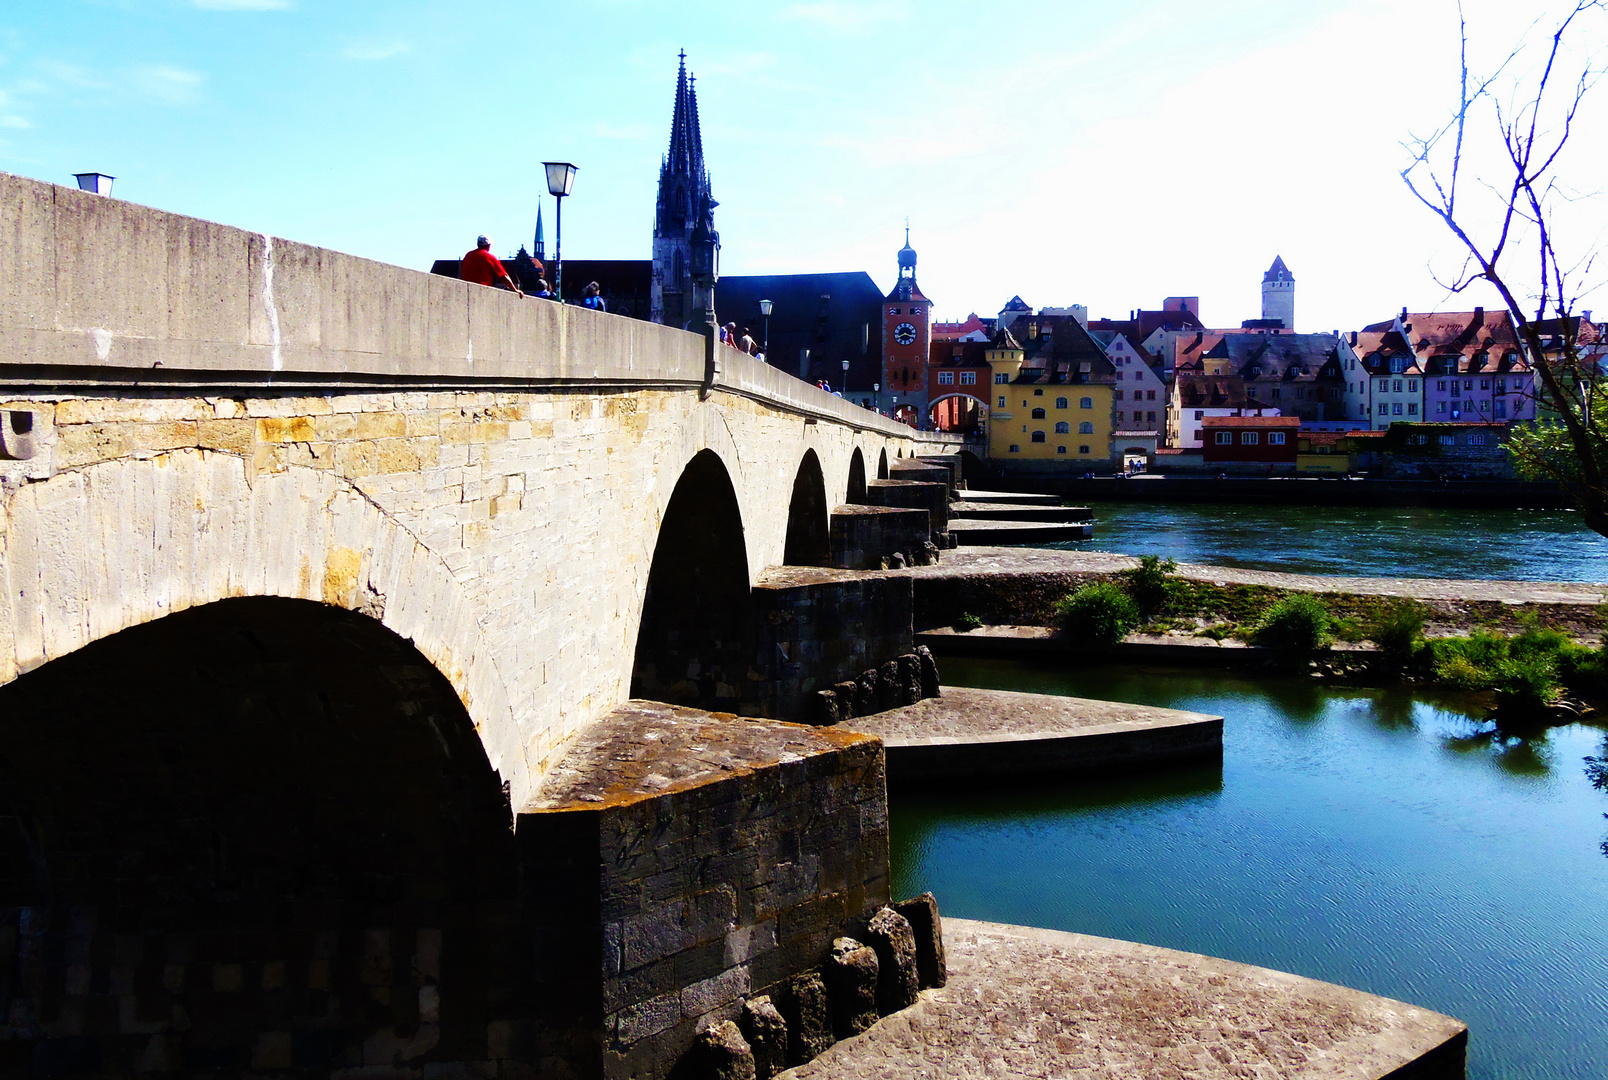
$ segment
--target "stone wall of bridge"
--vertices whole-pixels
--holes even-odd
[[[126,627],[230,596],[267,595],[317,600],[369,613],[417,646],[458,690],[518,808],[570,736],[627,698],[646,582],[666,505],[686,464],[704,450],[717,455],[737,494],[749,580],[783,561],[790,494],[807,452],[820,464],[830,506],[846,501],[854,467],[876,477],[890,460],[954,449],[955,437],[914,432],[729,350],[708,370],[700,338],[685,332],[499,292],[16,177],[0,175],[0,430],[0,575],[0,683]]]

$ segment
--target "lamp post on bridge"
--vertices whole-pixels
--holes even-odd
[[[768,299],[760,299],[758,304],[763,320],[763,326],[762,335],[763,341],[762,350],[769,360],[768,334],[768,325],[770,316],[773,309],[773,302]]]
[[[554,196],[557,204],[555,229],[555,271],[554,288],[555,298],[562,304],[562,258],[561,254],[562,232],[562,199],[570,194],[577,166],[566,162],[543,162],[550,194]]]

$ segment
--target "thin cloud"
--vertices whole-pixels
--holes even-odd
[[[291,0],[192,0],[195,7],[202,10],[225,11],[273,11],[290,9],[293,5]]]
[[[411,52],[411,46],[404,42],[387,42],[385,43],[354,43],[342,50],[342,55],[349,59],[368,62],[380,61]]]
[[[8,115],[4,116],[0,116],[0,128],[17,129],[26,129],[32,126],[25,118],[13,115]]]
[[[132,70],[131,77],[133,85],[148,96],[172,104],[184,104],[194,101],[198,95],[198,91],[206,76],[201,73],[165,65],[143,65]]]

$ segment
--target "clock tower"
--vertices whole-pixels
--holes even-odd
[[[898,253],[899,276],[893,289],[884,300],[882,310],[882,377],[878,405],[906,422],[919,427],[926,421],[928,379],[927,374],[931,342],[931,305],[917,285],[915,275],[917,255],[910,245],[908,225],[904,246]]]

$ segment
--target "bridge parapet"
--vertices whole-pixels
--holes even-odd
[[[571,386],[693,390],[707,385],[702,336],[578,307],[533,299],[26,178],[0,173],[0,271],[7,283],[0,299],[0,385],[68,387],[230,387],[269,384],[288,390],[391,385],[525,389]],[[899,438],[912,438],[912,430],[737,352],[723,349],[714,387],[797,414]],[[924,432],[923,442],[960,445],[959,437]]]

